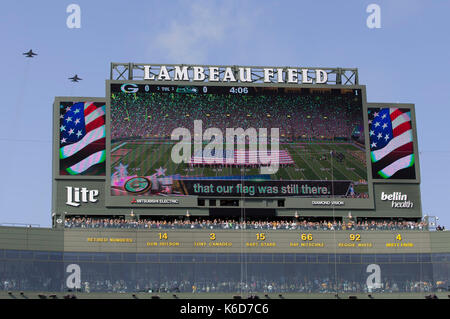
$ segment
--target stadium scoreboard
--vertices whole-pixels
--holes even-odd
[[[217,80],[207,76],[201,81],[181,77],[182,73],[166,68],[163,73],[147,75],[147,80],[106,80],[106,98],[90,98],[56,97],[54,106],[53,211],[55,215],[129,215],[131,211],[140,216],[161,215],[226,216],[245,212],[246,216],[340,216],[421,218],[419,165],[414,105],[394,103],[367,103],[364,85],[327,84],[322,71],[315,73],[321,81],[299,77],[301,83],[290,81],[289,71],[269,82],[265,76],[258,81],[232,81],[225,66]]]

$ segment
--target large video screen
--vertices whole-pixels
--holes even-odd
[[[106,139],[105,118],[105,102],[100,102],[84,101],[80,102],[68,101],[61,101],[59,105],[59,147],[58,152],[59,156],[59,175],[64,176],[105,176],[105,162],[106,156],[105,143]]]
[[[284,87],[230,86],[203,86],[159,85],[128,83],[110,83],[110,195],[114,197],[127,196],[134,199],[147,197],[154,198],[158,196],[251,197],[358,198],[369,199],[368,177],[363,112],[363,98],[361,89],[320,89]]]
[[[370,142],[372,173],[372,177],[375,181],[379,179],[386,180],[412,180],[416,179],[415,165],[416,159],[414,152],[414,142],[411,112],[410,108],[386,107],[380,107],[374,108],[370,107],[368,110],[368,119]]]

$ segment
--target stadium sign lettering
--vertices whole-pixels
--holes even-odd
[[[259,79],[253,77],[253,72],[251,67],[228,67],[210,66],[206,67],[198,66],[173,66],[168,67],[164,65],[152,68],[152,65],[144,65],[144,80],[161,81],[197,81],[201,82],[205,81],[212,82],[238,82],[242,83],[249,82],[253,82]],[[312,70],[305,68],[263,68],[263,79],[264,83],[287,83],[294,84],[298,83],[307,84],[326,84],[328,80],[328,75],[326,71],[321,69],[316,69]],[[315,78],[310,77],[311,72],[315,74]]]
[[[87,188],[83,187],[81,189],[77,187],[66,186],[67,192],[67,199],[66,203],[67,205],[76,207],[80,206],[81,202],[85,203],[89,202],[94,203],[98,201],[97,195],[98,196],[100,191],[96,190],[88,190]]]
[[[345,202],[343,201],[337,200],[331,201],[327,200],[323,200],[317,201],[318,200],[313,200],[312,203],[312,205],[316,205],[337,206],[341,206],[345,205]]]
[[[414,207],[414,203],[412,201],[408,200],[408,196],[405,194],[400,193],[402,192],[394,192],[391,194],[387,194],[383,192],[381,194],[381,200],[384,201],[391,201],[391,207],[394,208],[412,208]]]
[[[131,200],[131,204],[179,204],[179,200],[175,199],[138,199],[134,198]]]

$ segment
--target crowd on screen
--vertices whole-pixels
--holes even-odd
[[[124,93],[117,93],[113,96],[111,117],[112,139],[135,138],[170,138],[172,131],[177,128],[183,127],[193,132],[194,126],[194,120],[202,120],[204,129],[211,127],[220,128],[224,133],[226,128],[235,127],[250,128],[280,128],[280,138],[288,140],[350,138],[355,127],[362,127],[363,119],[360,101],[352,95],[345,96],[328,94],[306,95],[225,95],[167,94],[149,93],[144,96]],[[362,132],[358,139],[364,141]]]
[[[382,221],[376,220],[352,221],[345,222],[333,220],[315,221],[300,220],[292,219],[288,220],[264,221],[251,220],[241,221],[230,219],[215,219],[211,220],[207,219],[191,218],[168,220],[140,219],[108,218],[73,217],[65,219],[64,228],[102,228],[125,229],[220,229],[241,230],[245,229],[250,230],[325,230],[420,230],[428,230],[428,225],[424,222],[386,220]]]

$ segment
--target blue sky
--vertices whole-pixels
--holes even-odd
[[[3,181],[0,186],[0,223],[24,223],[51,226],[51,177],[52,105],[55,96],[105,96],[105,81],[109,76],[109,62],[209,64],[350,67],[358,67],[360,84],[367,85],[367,99],[371,102],[390,102],[415,103],[416,109],[422,181],[421,185],[423,213],[440,217],[440,224],[450,227],[450,214],[446,209],[450,191],[449,182],[450,140],[445,136],[450,114],[449,57],[450,45],[448,38],[450,27],[448,21],[449,1],[419,1],[407,0],[385,1],[193,1],[42,1],[9,1],[0,9],[2,91],[3,101],[0,111],[0,143],[2,151],[0,166]],[[381,29],[370,29],[366,26],[367,6],[373,2],[381,7]],[[68,29],[66,8],[71,2],[81,6],[81,29]],[[32,48],[39,54],[35,59],[26,59],[20,54]],[[75,84],[66,79],[76,73],[85,80]]]

